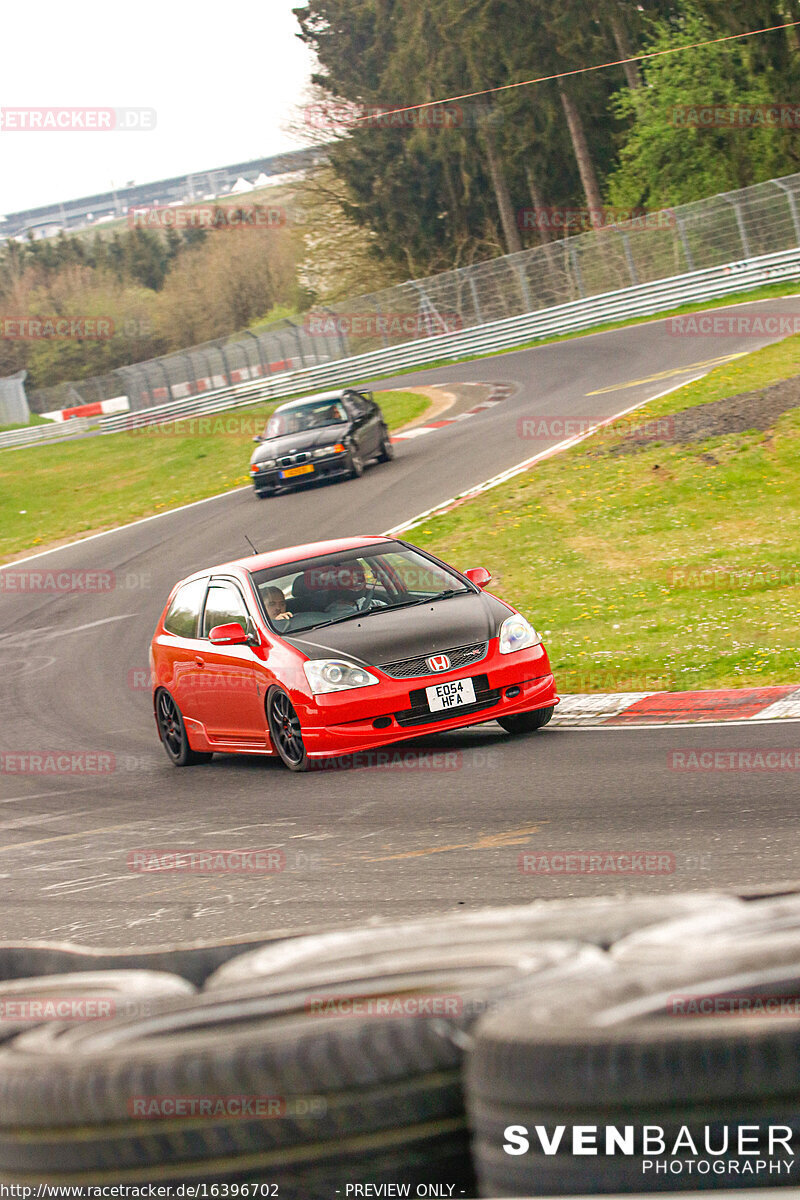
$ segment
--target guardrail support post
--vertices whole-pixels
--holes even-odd
[[[512,266],[519,280],[520,285],[525,307],[525,311],[530,312],[533,308],[532,301],[524,269],[521,264],[513,261]]]
[[[719,197],[733,207],[743,249],[743,259],[748,259],[752,257],[746,229],[739,202],[730,193],[723,193]]]
[[[474,276],[471,272],[469,275],[469,284],[475,312],[477,319],[477,324],[479,325],[484,323],[476,285]]]
[[[631,281],[634,286],[638,286],[639,282],[630,245],[629,236],[624,233],[621,236],[626,260]]]
[[[380,336],[383,347],[386,348],[389,343],[387,335],[384,328],[380,327]],[[375,300],[374,303],[377,314],[381,319],[384,315],[379,303]]]
[[[796,199],[792,191],[780,180],[772,180],[786,196],[793,224],[796,243],[800,247],[800,216],[798,212]]]
[[[586,298],[586,293],[577,257],[576,251],[574,247],[570,247],[569,253],[570,255],[570,260],[577,285],[580,297],[582,299]]]
[[[324,306],[321,311],[328,313],[332,318],[339,347],[342,352],[343,357],[349,356],[350,350],[346,334],[342,330],[338,321],[338,316],[330,307]]]
[[[684,222],[682,218],[676,214],[676,223],[683,248],[689,271],[694,271],[696,268],[687,236]]]

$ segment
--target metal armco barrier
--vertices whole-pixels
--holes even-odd
[[[99,431],[104,434],[212,414],[314,390],[323,390],[395,373],[444,359],[457,359],[496,352],[550,336],[585,330],[602,324],[656,314],[681,306],[752,289],[775,281],[800,279],[800,247],[580,299],[448,334],[435,335],[363,354],[294,370],[154,407],[99,418]],[[76,420],[57,426],[40,426],[0,436],[0,448],[58,440],[83,433],[92,421]]]
[[[68,422],[34,426],[0,433],[0,449],[9,449],[73,439],[78,436],[87,432],[94,424],[91,420],[83,418],[76,418]]]
[[[462,358],[477,354],[488,354],[545,337],[586,329],[597,325],[661,312],[684,304],[702,301],[784,279],[800,279],[800,248],[743,262],[738,262],[601,295],[451,334],[435,336],[363,355],[286,373],[267,382],[255,381],[187,400],[135,412],[102,418],[101,431],[110,432],[189,417],[206,415],[314,389],[321,390],[415,367],[444,358]]]

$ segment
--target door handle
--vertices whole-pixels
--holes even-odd
[[[205,660],[199,655],[195,655],[195,661],[199,667],[204,668],[205,666]]]

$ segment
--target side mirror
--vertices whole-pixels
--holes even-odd
[[[261,435],[257,435],[252,438],[254,443],[258,443],[258,444],[262,443],[264,439]]]
[[[231,623],[217,626],[211,629],[209,636],[209,641],[214,645],[239,645],[248,644],[249,640],[249,635],[238,622]]]
[[[480,567],[467,569],[464,573],[467,578],[474,584],[482,589],[490,583],[492,578],[491,574],[486,568]]]

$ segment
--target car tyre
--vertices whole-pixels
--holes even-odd
[[[385,463],[393,460],[395,455],[394,448],[388,429],[385,429],[378,456],[378,462]]]
[[[354,448],[350,453],[349,476],[352,479],[360,478],[363,474],[364,470],[363,460],[358,451]]]
[[[170,762],[177,767],[196,765],[210,761],[213,753],[196,751],[191,748],[182,715],[175,700],[166,689],[159,689],[155,699],[156,719],[160,738]]]
[[[272,745],[286,767],[295,772],[302,772],[309,769],[310,764],[303,741],[300,721],[287,693],[280,688],[274,687],[268,693],[266,703],[267,722]]]
[[[536,731],[546,725],[552,718],[555,708],[551,706],[527,713],[517,714],[498,718],[498,724],[507,732],[513,735],[521,735]]]
[[[255,489],[255,494],[258,499],[263,499],[273,497],[275,494],[275,489],[270,487],[266,489]]]

